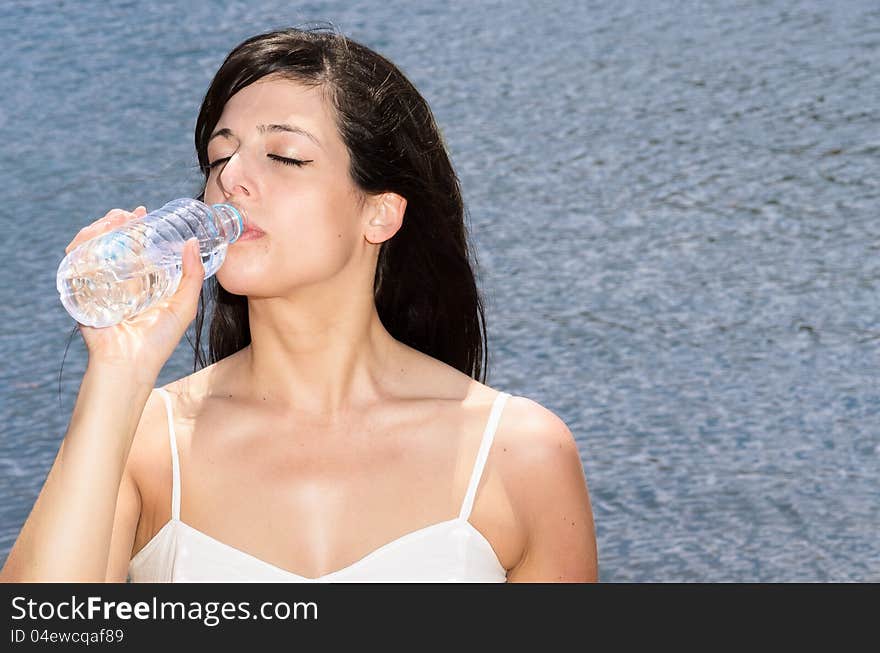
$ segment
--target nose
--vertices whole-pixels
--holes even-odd
[[[250,196],[254,187],[252,181],[247,176],[245,162],[243,157],[241,151],[237,151],[222,165],[217,177],[217,182],[220,189],[224,196],[228,200],[237,196]]]

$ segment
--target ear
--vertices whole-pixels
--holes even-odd
[[[369,218],[364,234],[367,241],[376,244],[383,242],[389,239],[399,230],[402,225],[407,202],[405,198],[393,192],[385,192],[370,198],[367,214]]]

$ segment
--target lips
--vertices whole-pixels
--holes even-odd
[[[236,203],[230,201],[229,204],[235,207],[243,218],[243,230],[240,235],[240,237],[248,234],[253,237],[257,237],[266,234],[257,224],[253,223],[247,211],[242,207]]]
[[[242,235],[245,233],[251,232],[252,235],[258,235],[266,233],[257,225],[253,222],[247,212],[242,211],[242,215],[244,216],[244,230]]]
[[[263,231],[251,223],[245,222],[245,228],[236,242],[244,241],[248,241],[261,238],[266,234]]]

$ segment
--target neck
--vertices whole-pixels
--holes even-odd
[[[380,321],[371,292],[348,298],[343,302],[329,300],[328,295],[306,298],[302,293],[295,300],[278,298],[248,300],[251,344],[242,351],[242,385],[245,395],[283,410],[292,410],[330,421],[370,404],[387,394],[387,380],[392,376],[386,372],[396,365],[399,376],[402,345],[389,334]]]

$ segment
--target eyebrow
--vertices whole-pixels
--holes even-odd
[[[322,147],[321,143],[314,135],[302,128],[285,124],[271,124],[267,125],[258,125],[257,129],[260,133],[275,132],[288,132],[302,135],[313,141],[317,146]],[[216,137],[229,137],[233,136],[233,132],[228,128],[222,128],[213,133],[208,140],[208,143]]]

